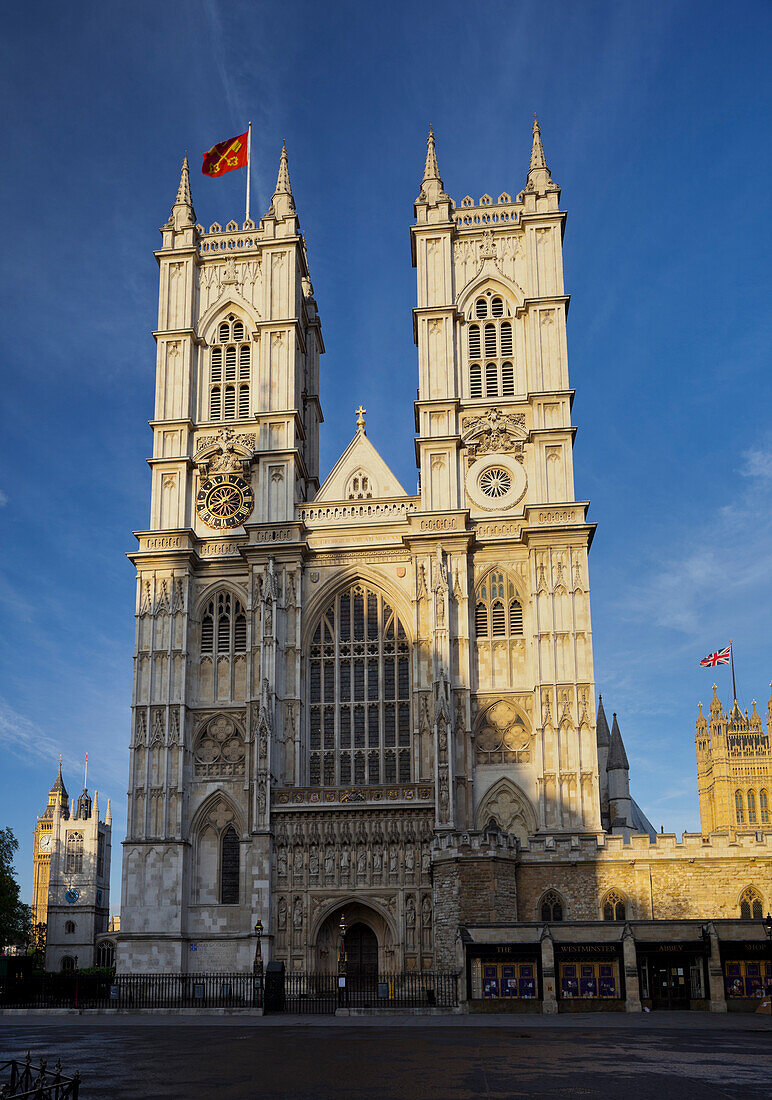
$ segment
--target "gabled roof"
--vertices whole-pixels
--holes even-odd
[[[313,501],[313,504],[337,502],[346,500],[349,480],[360,471],[369,477],[369,490],[373,499],[391,498],[408,495],[406,491],[367,437],[363,428],[360,428],[327,477]]]

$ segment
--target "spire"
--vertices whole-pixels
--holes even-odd
[[[607,763],[607,771],[619,769],[629,770],[629,765],[620,732],[616,713],[613,713],[613,719]]]
[[[111,801],[109,797],[107,803],[107,807],[104,822],[107,825],[111,825]]]
[[[63,781],[62,770],[62,757],[60,754],[59,759],[58,770],[56,778],[49,792],[50,795],[59,795],[59,800],[65,802],[69,796]]]
[[[610,742],[610,735],[607,720],[602,703],[602,695],[599,694],[599,698],[596,725],[596,742],[598,746],[608,746]]]
[[[530,192],[545,193],[549,190],[559,190],[553,181],[546,160],[542,144],[540,127],[535,114],[534,116],[531,157],[525,190]]]
[[[434,132],[430,124],[427,142],[427,152],[421,189],[416,202],[425,202],[431,205],[435,205],[442,201],[450,201],[444,190],[444,185],[439,173],[436,155]]]
[[[98,792],[95,788],[95,792],[93,802],[93,811],[94,817],[98,820]]]
[[[295,207],[291,187],[288,166],[288,156],[285,142],[283,141],[276,187],[272,199],[268,214],[280,219],[284,218],[295,211]]]
[[[170,215],[170,226],[176,230],[182,230],[195,225],[196,219],[191,197],[188,159],[186,153],[182,165],[180,181],[175,201]]]

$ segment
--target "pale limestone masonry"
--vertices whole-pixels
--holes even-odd
[[[410,237],[418,291],[412,318],[419,366],[415,416],[419,492],[408,494],[367,437],[364,408],[356,409],[356,433],[322,486],[318,479],[320,322],[284,148],[272,203],[259,224],[197,226],[186,160],[171,215],[161,232],[157,369],[149,529],[137,533],[136,648],[118,968],[123,972],[242,970],[252,965],[255,919],[262,920],[264,957],[282,959],[293,971],[335,968],[339,913],[347,912],[352,956],[384,969],[463,965],[463,922],[533,920],[547,902],[571,919],[597,920],[606,905],[643,914],[652,895],[655,916],[730,913],[743,883],[770,905],[769,848],[744,837],[651,844],[651,827],[630,796],[629,767],[616,717],[611,730],[595,702],[588,562],[594,527],[575,492],[562,242],[565,220],[535,122],[524,190],[455,203],[446,195],[431,134]]]

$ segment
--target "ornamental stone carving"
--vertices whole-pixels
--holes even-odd
[[[467,458],[469,462],[481,456],[493,453],[510,453],[521,462],[523,461],[523,444],[528,435],[525,426],[525,417],[524,413],[507,414],[498,409],[493,408],[483,415],[463,418],[462,431],[463,442],[467,449]]]
[[[234,777],[243,776],[245,772],[245,746],[243,736],[234,721],[228,715],[218,715],[208,721],[198,735],[194,750],[195,774],[199,777]]]

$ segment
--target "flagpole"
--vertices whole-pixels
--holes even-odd
[[[737,697],[735,677],[735,672],[733,654],[733,646],[732,639],[730,639],[730,653],[732,676],[733,684],[733,688],[734,702],[737,703]]]
[[[251,174],[251,120],[248,124],[247,164],[246,187],[246,220],[250,221],[250,196]]]

